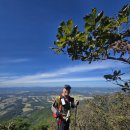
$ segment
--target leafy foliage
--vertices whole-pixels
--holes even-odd
[[[110,81],[117,85],[121,87],[124,92],[129,92],[130,94],[130,80],[128,81],[126,81],[122,80],[121,75],[123,75],[123,72],[122,74],[120,70],[117,71],[116,69],[113,73],[113,74],[104,75],[104,78],[108,81]],[[120,81],[124,83],[123,84],[121,83],[120,82]]]
[[[78,26],[75,26],[73,21],[69,20],[66,22],[63,21],[58,28],[57,41],[54,42],[55,47],[51,49],[53,49],[58,54],[64,52],[62,53],[68,54],[71,59],[74,60],[88,61],[90,63],[94,61],[103,60],[115,60],[130,64],[130,28],[128,28],[128,26],[130,22],[130,5],[126,4],[122,8],[115,17],[111,17],[105,16],[104,12],[102,11],[98,13],[97,12],[96,8],[93,8],[90,14],[86,15],[83,19],[84,19],[84,31],[80,32]],[[104,77],[108,80],[109,78],[109,81],[116,81],[116,82],[118,86],[122,86],[124,91],[126,90],[126,83],[128,87],[129,85],[129,81],[127,81],[123,86],[123,83],[119,84],[117,81],[118,80],[122,81],[118,75],[121,72],[114,71],[114,74],[105,75]]]
[[[110,80],[114,81],[119,79],[120,81],[121,79],[121,77],[119,76],[123,75],[120,70],[118,71],[116,70],[112,73],[114,74],[104,75],[104,76],[107,80],[112,81]]]
[[[89,61],[90,63],[93,61],[111,59],[115,60],[119,60],[130,64],[130,57],[126,58],[124,54],[130,53],[130,44],[128,40],[128,37],[130,37],[130,30],[129,28],[125,28],[129,22],[130,11],[130,7],[129,5],[125,5],[118,13],[117,17],[111,17],[105,16],[104,12],[102,11],[97,14],[97,12],[96,8],[93,8],[90,14],[86,15],[84,18],[84,28],[85,30],[83,32],[79,31],[78,26],[75,26],[73,21],[71,20],[66,21],[68,22],[62,22],[59,27],[58,30],[57,39],[54,43],[56,47],[52,49],[54,49],[57,53],[63,52],[68,54],[72,59],[72,60],[76,60],[78,59],[84,61]],[[117,59],[116,57],[118,53],[119,57]],[[123,27],[124,29],[121,28]]]
[[[10,120],[7,121],[0,124],[0,130],[56,130],[53,128],[57,127],[54,125],[56,125],[54,120],[53,119],[52,114],[50,108],[48,109],[49,108],[45,108],[42,110],[38,110],[30,114],[32,115],[28,116],[30,115],[24,116],[19,116],[14,119]]]
[[[129,121],[130,123],[130,95],[128,95],[121,93],[118,93],[109,95],[101,96],[95,96],[94,100],[87,100],[86,103],[80,106],[79,106],[78,110],[77,121],[76,130],[87,130],[85,129],[92,130],[129,130],[130,126]],[[74,123],[72,120],[71,129],[72,130],[74,130]]]
[[[30,126],[30,124],[21,118],[18,118],[8,124],[7,123],[4,125],[0,125],[0,130],[28,130]]]

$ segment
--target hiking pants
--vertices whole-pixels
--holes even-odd
[[[57,130],[69,130],[70,121],[67,121],[67,122],[63,120],[59,123],[57,123]]]

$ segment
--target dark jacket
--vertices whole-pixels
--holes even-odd
[[[74,100],[75,99],[69,96],[67,97],[69,98],[66,98],[61,95],[60,94],[60,99],[57,98],[59,98],[58,96],[52,105],[51,109],[53,113],[57,114],[55,113],[59,112],[64,115],[67,115],[68,110],[72,110],[70,109],[75,107]],[[63,99],[65,102],[65,103],[63,106],[62,101]]]

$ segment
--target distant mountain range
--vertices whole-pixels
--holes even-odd
[[[60,87],[7,87],[9,88],[2,87],[4,88],[0,88],[0,94],[21,94],[25,93],[23,94],[29,93],[33,95],[33,93],[37,94],[35,93],[39,94],[37,95],[41,94],[39,95],[44,94],[60,94],[62,90],[62,88]],[[103,87],[105,88],[101,87],[73,87],[71,93],[76,94],[90,95],[97,94],[105,94],[110,93],[119,92],[122,90],[118,87]]]

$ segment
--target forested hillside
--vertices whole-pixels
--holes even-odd
[[[100,96],[94,96],[94,99],[92,99],[86,100],[79,105],[76,118],[76,130],[130,130],[130,96],[129,94],[121,93],[114,93],[116,94],[112,94]],[[55,130],[55,120],[52,116],[52,114],[49,108],[47,109],[45,109],[37,111],[29,116],[21,117],[9,121],[4,123],[0,126],[0,130]],[[72,110],[71,123],[71,130],[74,130],[74,110]]]
[[[115,94],[103,96],[95,96],[94,100],[88,100],[84,103],[86,104],[81,105],[78,110],[77,121],[77,130],[130,130],[130,95],[125,94],[121,93],[115,93]],[[73,128],[71,129],[73,130]]]

